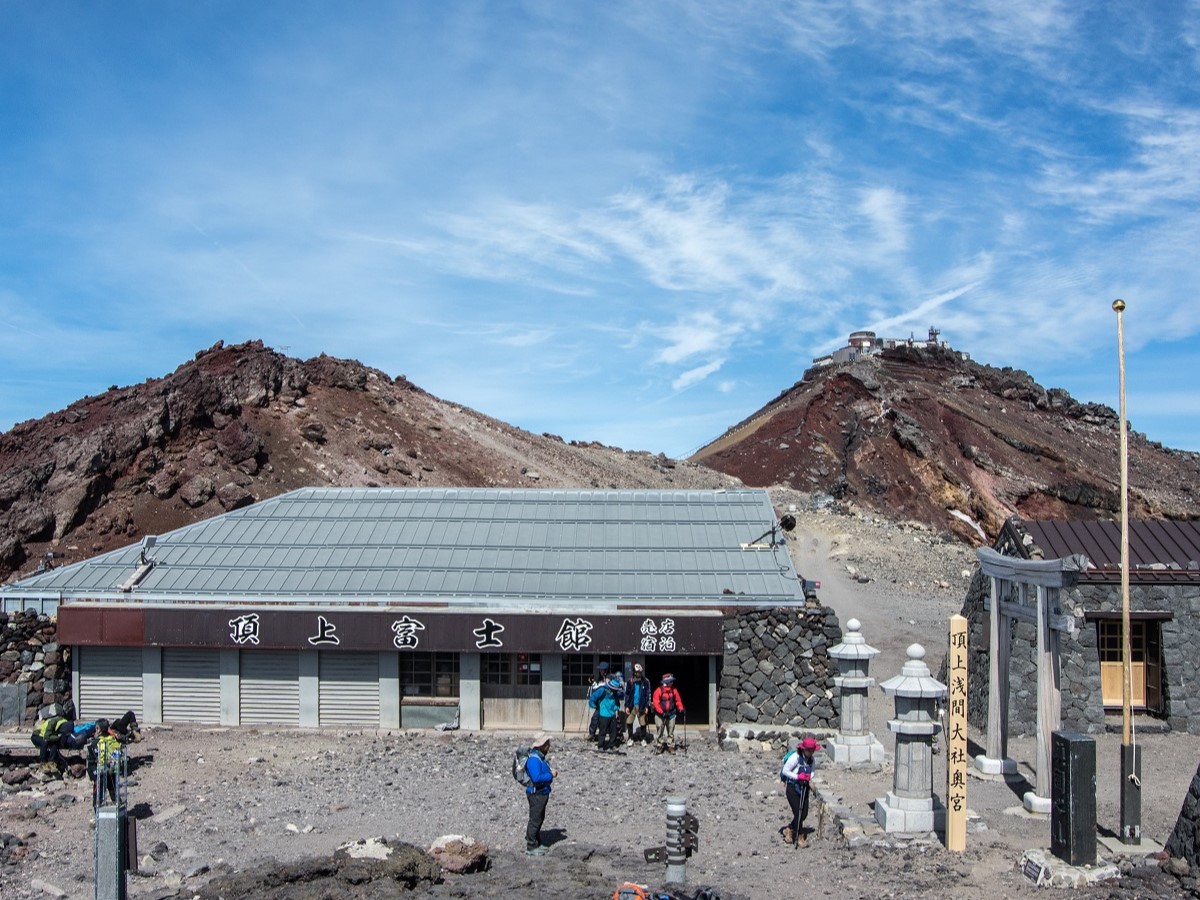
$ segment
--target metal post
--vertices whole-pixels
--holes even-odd
[[[666,809],[667,823],[666,840],[667,866],[665,879],[667,883],[684,883],[686,879],[686,864],[687,854],[684,842],[684,820],[687,814],[687,797],[669,796],[666,800]]]
[[[124,806],[111,805],[96,808],[95,900],[126,900],[125,826],[126,810]]]
[[[131,859],[129,854],[136,853],[136,840],[128,814],[128,754],[123,748],[110,754],[98,754],[93,787],[93,800],[95,816],[95,900],[127,900],[127,870],[136,866],[136,859]]]
[[[1123,316],[1126,305],[1122,299],[1113,300],[1112,307],[1117,314],[1119,371],[1119,424],[1120,430],[1119,451],[1120,473],[1122,630],[1122,721],[1120,830],[1122,844],[1140,844],[1141,831],[1140,814],[1140,761],[1132,737],[1132,672],[1128,524],[1128,447]]]

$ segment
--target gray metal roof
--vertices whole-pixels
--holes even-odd
[[[147,555],[155,563],[128,593],[119,589],[139,571],[140,544],[32,576],[0,589],[0,594],[132,602],[346,601],[370,603],[406,602],[601,605],[683,603],[721,605],[803,603],[803,592],[785,545],[745,549],[777,521],[765,490],[672,491],[432,488],[316,488],[299,490],[158,536]]]

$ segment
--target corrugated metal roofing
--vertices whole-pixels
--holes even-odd
[[[1151,581],[1200,580],[1200,523],[1138,519],[1129,521],[1130,580]],[[1042,551],[1045,558],[1052,559],[1080,553],[1086,556],[1099,571],[1084,573],[1084,577],[1119,577],[1121,557],[1121,538],[1120,523],[1113,521],[1089,521],[1034,520],[1022,523],[1023,528]]]
[[[654,491],[433,488],[316,488],[299,490],[161,535],[148,554],[156,563],[129,594],[118,590],[139,568],[139,544],[31,577],[0,589],[0,594],[141,601],[248,600],[259,598],[372,601],[669,602],[771,603],[801,601],[804,595],[786,548],[743,549],[774,525],[775,514],[765,491]]]

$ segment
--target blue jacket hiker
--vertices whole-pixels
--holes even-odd
[[[548,765],[546,758],[550,745],[550,736],[541,732],[533,741],[525,765],[532,784],[525,788],[529,809],[529,815],[526,833],[526,854],[532,856],[544,855],[548,848],[541,844],[541,830],[552,785],[557,772]]]
[[[624,685],[622,681],[614,677],[604,687],[597,704],[599,750],[604,751],[617,748],[622,741],[617,719],[622,707],[624,692]]]
[[[599,717],[598,704],[609,678],[609,664],[603,661],[598,664],[596,673],[589,687],[587,702],[587,707],[590,712],[588,731],[588,741],[594,741],[598,739],[598,721]]]
[[[624,701],[626,725],[628,729],[628,739],[631,744],[637,740],[650,740],[648,725],[652,693],[651,684],[645,675],[643,665],[637,662],[633,667],[633,675],[626,684]]]

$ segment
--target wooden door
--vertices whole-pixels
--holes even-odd
[[[1103,704],[1107,707],[1121,707],[1123,703],[1123,664],[1122,629],[1120,620],[1112,619],[1098,621],[1098,644]],[[1154,627],[1147,629],[1147,621],[1131,621],[1131,703],[1133,707],[1144,708],[1148,706],[1148,653],[1147,630],[1158,631],[1157,623],[1148,623]],[[1160,694],[1159,685],[1161,665],[1161,647],[1156,645],[1154,670],[1155,682],[1155,695]]]

